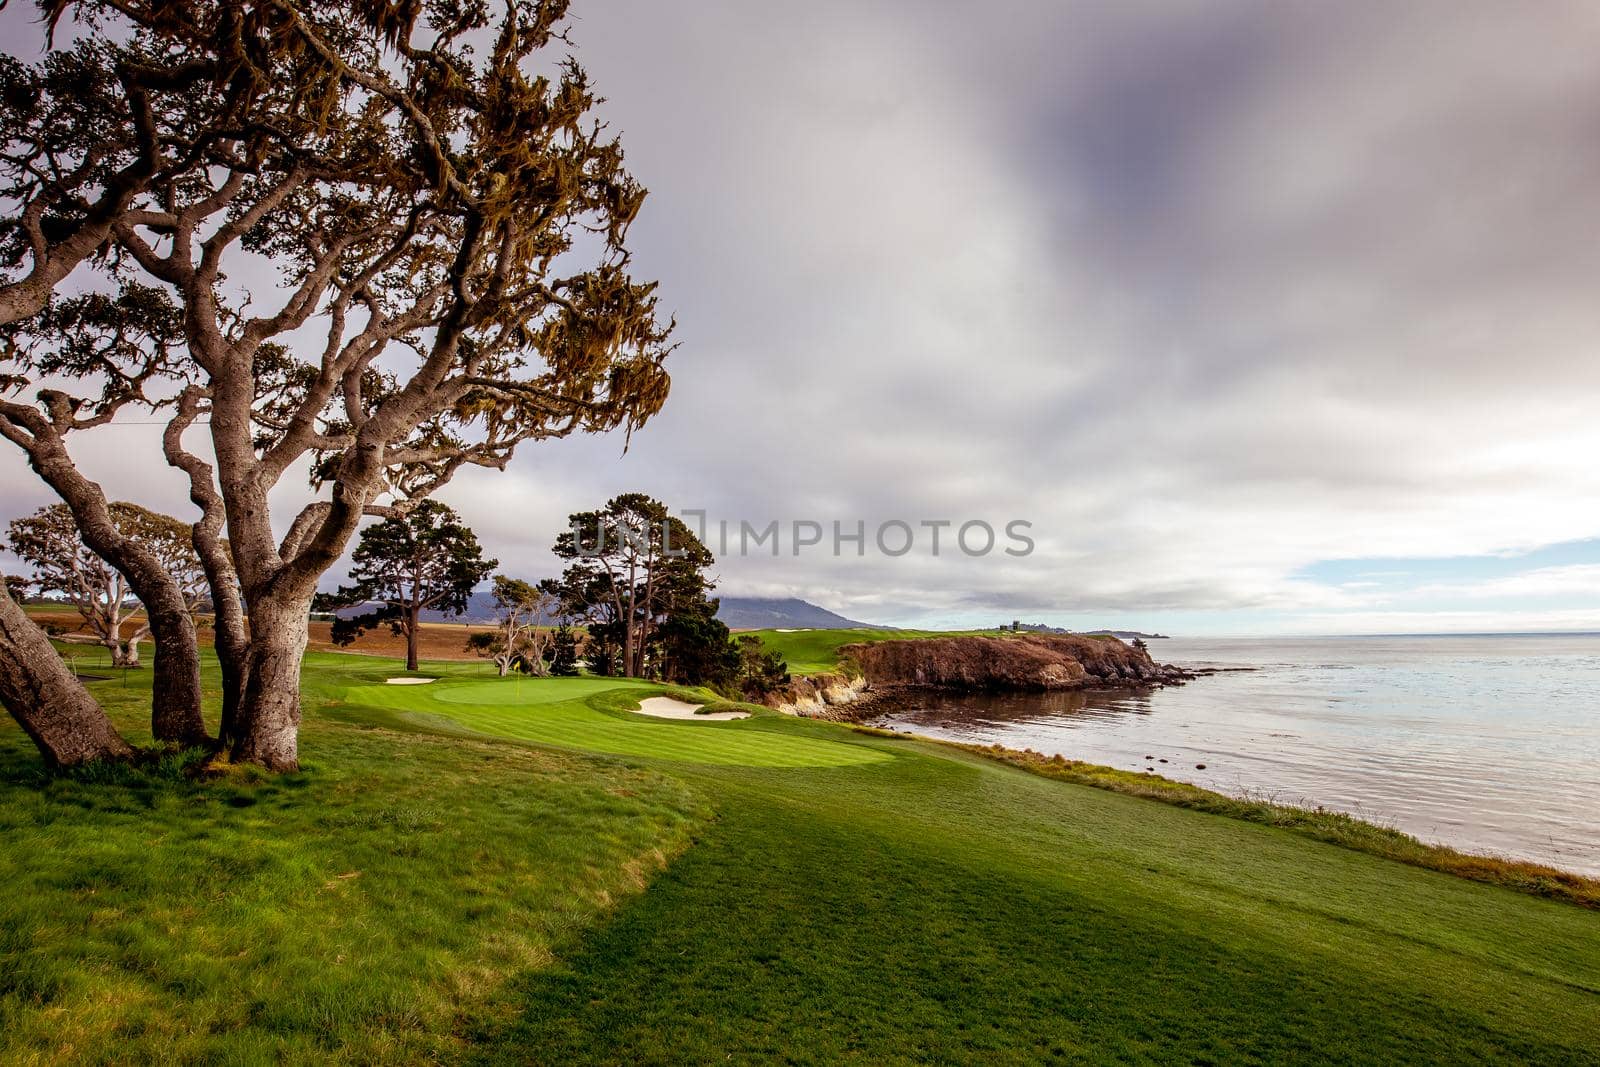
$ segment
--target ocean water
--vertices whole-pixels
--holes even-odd
[[[1030,749],[1127,769],[1146,769],[1226,793],[1341,810],[1456,848],[1540,861],[1587,874],[1600,874],[1600,634],[1154,640],[1150,651],[1159,661],[1193,667],[1256,668],[1205,677],[1182,686],[1140,693],[1118,692],[939,696],[874,719],[875,724],[956,740]]]

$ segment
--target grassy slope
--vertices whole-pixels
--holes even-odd
[[[33,749],[7,717],[0,731],[0,1062],[298,1062],[335,1055],[346,1062],[404,1062],[461,1055],[461,1029],[503,1011],[507,979],[539,965],[684,848],[707,809],[683,784],[654,772],[568,754],[417,733],[378,732],[311,715],[303,736],[304,771],[264,782],[242,772],[204,785],[156,772],[109,784],[43,779]],[[397,670],[362,657],[313,654],[306,681],[312,702]],[[94,685],[133,737],[148,706],[148,670]]]
[[[1286,1058],[1589,1061],[1600,1022],[1600,918],[1594,913],[1376,859],[1272,829],[1052,780],[948,748],[855,735],[835,726],[768,715],[736,723],[665,723],[624,713],[641,691],[599,692],[584,683],[520,683],[545,702],[519,709],[501,683],[374,688],[393,667],[367,659],[314,657],[309,685],[334,703],[307,722],[307,772],[275,783],[135,788],[57,782],[39,792],[17,730],[0,726],[1,864],[0,1061],[36,1050],[88,1060],[121,1049],[108,1027],[122,1022],[140,1053],[296,1057],[348,1041],[347,1059],[410,1059],[425,1054],[550,1062],[789,1058],[796,1061],[1120,1059],[1265,1062]],[[579,747],[622,737],[634,752],[625,762],[424,733],[450,721]],[[619,896],[691,836],[695,839],[642,896]],[[815,759],[840,748],[873,762]]]

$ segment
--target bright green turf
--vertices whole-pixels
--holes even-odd
[[[1046,779],[945,747],[854,735],[831,725],[773,715],[714,725],[647,720],[620,710],[650,689],[601,681],[523,683],[522,700],[492,704],[480,668],[427,664],[439,688],[382,686],[395,664],[363,657],[320,655],[308,659],[304,772],[274,781],[42,783],[25,740],[7,724],[0,736],[0,1061],[412,1062],[427,1059],[554,1063],[1514,1062],[1595,1063],[1600,1020],[1600,914],[1363,855],[1266,827]],[[804,767],[680,758],[677,740],[717,745],[756,736],[796,753],[816,746],[882,755],[878,762]],[[643,752],[600,757],[426,731],[548,723],[565,729],[563,748],[623,737]],[[95,683],[127,723],[149,681]],[[472,705],[424,698],[459,688]]]
[[[662,692],[661,686],[594,678],[522,679],[514,677],[484,681],[443,680],[424,686],[356,686],[343,691],[344,702],[356,706],[397,711],[418,722],[445,720],[471,731],[611,755],[649,757],[683,762],[781,768],[849,766],[882,762],[891,756],[846,738],[836,741],[817,740],[771,730],[767,715],[744,720],[697,722],[659,719],[632,713],[641,698]]]
[[[541,965],[683,849],[710,812],[687,786],[660,773],[577,755],[463,738],[376,730],[335,722],[313,711],[302,735],[303,771],[270,779],[241,769],[214,783],[187,782],[177,767],[122,773],[111,782],[47,778],[32,747],[7,717],[0,720],[0,1063],[413,1063],[463,1056],[462,1021],[508,1016],[507,981]],[[398,673],[395,664],[361,657],[312,655],[306,677],[313,708],[348,683]],[[148,739],[149,670],[91,684],[130,737]],[[97,650],[81,648],[85,671],[95,670]],[[209,663],[204,682],[214,690],[218,676]]]

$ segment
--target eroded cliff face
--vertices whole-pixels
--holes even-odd
[[[888,641],[843,646],[840,657],[858,666],[870,685],[925,686],[969,690],[1042,690],[1175,684],[1193,677],[1190,673],[1154,662],[1147,652],[1115,640],[1066,635],[1022,634],[1007,636],[971,636]]]
[[[1197,676],[1182,669],[1156,663],[1147,652],[1115,640],[1066,635],[1020,634],[1004,636],[964,636],[883,641],[842,646],[840,672],[797,678],[767,696],[765,704],[783,712],[816,718],[846,720],[861,719],[874,703],[893,702],[895,692],[921,686],[965,691],[1145,687],[1180,684]]]
[[[829,673],[792,679],[787,685],[768,694],[764,703],[782,712],[814,718],[836,720],[847,720],[855,717],[855,709],[850,708],[864,697],[869,687],[866,679],[858,676],[850,677],[840,673]]]

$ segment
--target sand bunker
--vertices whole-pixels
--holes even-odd
[[[692,704],[663,696],[642,699],[638,713],[663,718],[705,721],[709,720],[716,721],[747,718],[749,713],[738,711],[697,714],[695,710],[705,705]]]
[[[404,676],[402,677],[392,677],[387,679],[387,684],[394,685],[417,685],[430,683],[436,679],[429,677],[425,677]]]

